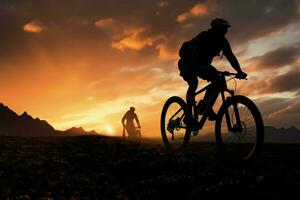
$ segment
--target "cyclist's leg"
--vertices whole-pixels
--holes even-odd
[[[137,137],[140,138],[141,138],[141,131],[140,130],[136,130]]]
[[[135,129],[134,126],[134,124],[130,123],[129,122],[126,126],[126,128],[128,135],[129,138],[133,138]]]
[[[188,80],[187,81],[189,85],[189,87],[186,94],[187,106],[187,114],[186,118],[187,124],[189,127],[193,127],[195,124],[192,112],[193,106],[195,106],[195,93],[198,85],[198,81],[197,76],[190,76]]]
[[[218,85],[219,85],[218,81],[219,81],[218,75],[218,71],[212,66],[210,65],[206,65],[201,68],[201,71],[198,76],[203,79],[211,82],[211,86],[213,87],[209,87],[206,92],[203,99],[203,107],[209,109],[210,118],[213,119],[215,118],[215,114],[213,110],[212,111],[212,106],[213,106],[217,98],[219,93],[219,89]]]

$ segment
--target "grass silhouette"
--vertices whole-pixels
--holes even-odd
[[[267,199],[271,198],[280,199],[299,199],[300,175],[300,145],[294,144],[265,144],[263,154],[260,158],[250,161],[239,161],[229,158],[221,158],[217,153],[215,143],[191,143],[189,148],[171,153],[167,153],[161,144],[147,141],[143,144],[127,141],[117,138],[98,136],[80,136],[76,137],[46,137],[36,138],[0,137],[0,199],[38,199],[43,198],[66,199],[179,199],[200,199],[223,198],[228,197],[232,199]]]

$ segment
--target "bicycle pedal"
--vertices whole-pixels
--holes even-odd
[[[191,134],[192,132],[192,136],[197,136],[199,133],[199,131],[192,131]]]

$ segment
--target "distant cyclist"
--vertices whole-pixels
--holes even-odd
[[[180,59],[178,63],[180,74],[189,86],[186,96],[187,102],[188,123],[193,127],[197,123],[192,121],[192,108],[195,103],[194,95],[198,85],[198,77],[211,82],[216,86],[208,89],[199,108],[199,114],[203,114],[205,108],[208,108],[208,116],[209,120],[216,120],[216,113],[213,111],[212,106],[216,100],[218,95],[218,72],[216,68],[211,65],[212,61],[215,56],[220,56],[224,55],[230,63],[233,68],[237,71],[237,78],[243,79],[247,77],[247,74],[242,71],[238,61],[233,53],[229,43],[225,36],[228,30],[231,25],[225,20],[217,17],[210,22],[211,27],[209,30],[200,32],[196,37],[189,41],[184,43],[179,51]]]
[[[135,126],[134,124],[134,120],[135,120],[138,126],[138,128],[141,128],[139,120],[135,112],[135,108],[134,107],[130,107],[130,108],[125,114],[122,119],[122,123],[124,128],[125,128],[127,132],[129,137],[131,138],[135,137],[136,131],[137,131]],[[123,137],[125,137],[125,133],[123,131]]]

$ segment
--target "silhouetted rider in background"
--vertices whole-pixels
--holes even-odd
[[[130,108],[125,114],[122,119],[122,123],[124,128],[125,128],[127,132],[129,137],[134,137],[134,135],[136,131],[136,127],[134,125],[134,120],[135,120],[138,126],[138,128],[141,128],[140,123],[137,116],[135,112],[135,108],[134,107],[130,107]],[[125,132],[123,132],[123,137],[125,137]],[[126,124],[125,122],[126,120]]]
[[[197,123],[192,121],[192,107],[195,102],[194,95],[198,86],[198,77],[208,81],[212,82],[213,86],[207,90],[202,102],[201,103],[199,114],[203,114],[205,108],[208,108],[208,120],[216,120],[216,114],[213,110],[212,107],[218,95],[218,71],[211,64],[214,57],[219,56],[221,52],[228,60],[233,68],[238,72],[236,77],[242,79],[247,77],[247,74],[242,71],[238,61],[232,51],[229,43],[225,36],[228,30],[231,25],[225,20],[220,18],[216,18],[211,21],[211,28],[198,34],[195,38],[183,44],[179,52],[180,58],[178,65],[180,72],[180,74],[189,85],[186,96],[187,101],[188,123],[193,127]]]

